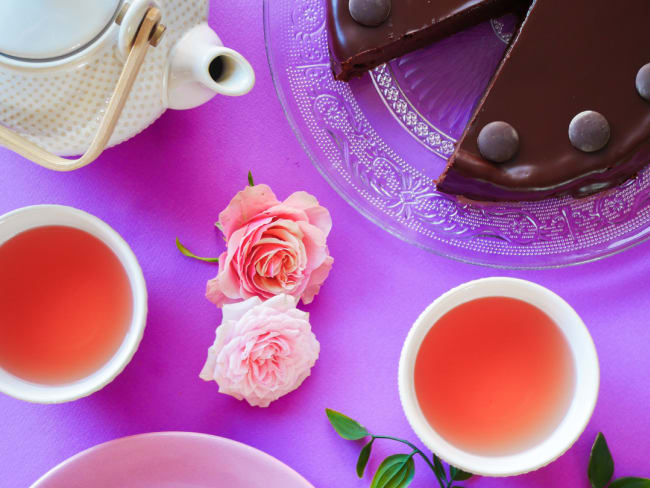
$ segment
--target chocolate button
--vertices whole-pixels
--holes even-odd
[[[604,116],[597,112],[593,111],[583,111],[575,116],[571,121],[569,127],[569,138],[572,145],[583,152],[592,152],[600,150],[607,145],[610,137],[610,127],[608,122]]]
[[[495,163],[502,163],[512,159],[517,152],[519,147],[519,137],[517,132],[510,124],[500,121],[496,121],[488,124],[483,127],[478,136],[477,142],[479,151],[484,158]]]
[[[636,86],[637,90],[641,97],[642,97],[650,102],[650,62],[639,69],[636,78]]]
[[[363,25],[373,27],[382,24],[389,16],[391,9],[391,0],[349,0],[349,10],[351,15],[356,22]]]

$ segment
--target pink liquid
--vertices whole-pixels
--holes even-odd
[[[132,314],[132,299],[129,281],[120,261],[104,243],[90,234],[74,228],[61,226],[45,226],[32,229],[19,234],[0,246],[0,366],[14,375],[33,382],[55,384],[70,382],[84,377],[101,367],[118,349],[126,333]]]
[[[520,300],[503,297],[489,297],[470,301],[455,308],[443,316],[428,333],[420,347],[415,364],[415,382],[416,394],[423,413],[434,429],[450,443],[467,451],[485,455],[501,455],[516,452],[538,443],[550,434],[565,415],[571,400],[575,382],[574,364],[566,339],[553,321],[543,312],[534,306]]]

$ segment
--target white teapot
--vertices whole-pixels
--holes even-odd
[[[219,38],[206,23],[208,0],[200,0],[117,0],[0,0],[0,144],[47,168],[63,171],[79,168],[95,160],[105,147],[119,143],[140,132],[161,115],[166,108],[185,109],[200,105],[218,93],[232,96],[243,95],[251,89],[255,80],[254,72],[247,60],[237,52],[223,46]],[[60,156],[84,154],[76,159],[67,159]]]

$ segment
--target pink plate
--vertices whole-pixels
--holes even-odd
[[[31,488],[86,488],[91,486],[95,488],[213,488],[217,487],[230,488],[315,488],[292,469],[266,453],[241,443],[221,437],[189,432],[159,432],[126,437],[100,444],[75,455],[49,471],[34,484]]]

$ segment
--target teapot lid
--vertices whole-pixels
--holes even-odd
[[[123,0],[93,0],[89,1],[69,0],[0,0],[0,55],[27,61],[40,61],[63,57],[76,52],[93,42],[109,28]]]

